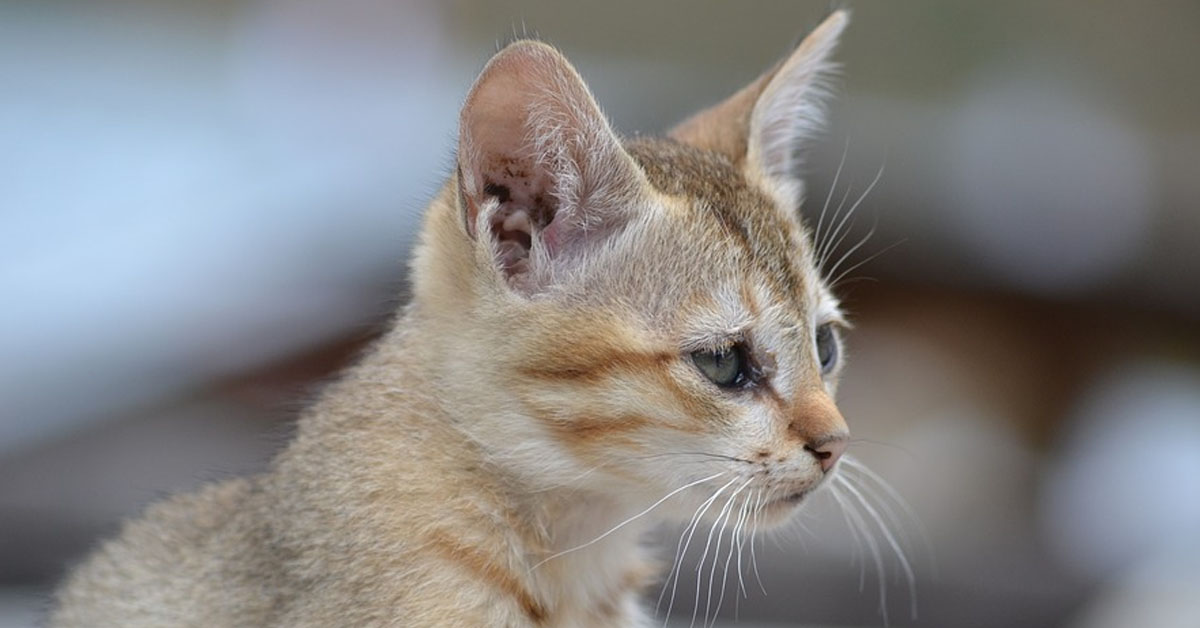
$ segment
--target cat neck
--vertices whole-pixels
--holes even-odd
[[[655,522],[648,517],[636,517],[642,509],[629,501],[575,491],[547,497],[534,507],[536,525],[544,526],[541,548],[527,556],[534,587],[544,599],[553,600],[560,614],[583,617],[611,615],[630,611],[638,593],[654,579],[658,570],[640,543]]]

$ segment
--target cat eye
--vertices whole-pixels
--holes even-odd
[[[692,360],[701,373],[716,385],[723,388],[738,388],[751,384],[753,380],[744,346],[739,343],[726,348],[714,351],[703,350],[691,352]]]
[[[817,354],[821,371],[823,375],[827,374],[832,371],[837,362],[839,349],[837,338],[831,323],[825,323],[817,327],[815,338],[816,342]]]

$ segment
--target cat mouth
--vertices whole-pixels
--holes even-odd
[[[795,506],[801,503],[809,494],[812,490],[797,490],[771,500],[766,503],[765,508],[769,509],[782,508],[787,508]]]
[[[761,516],[761,523],[768,528],[786,522],[797,510],[811,491],[805,490],[797,490],[780,495],[764,502],[758,509]]]

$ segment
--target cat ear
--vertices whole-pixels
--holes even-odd
[[[840,10],[831,14],[798,45],[789,56],[755,81],[724,101],[689,118],[672,130],[669,135],[686,143],[723,153],[753,174],[764,177],[793,203],[798,204],[803,193],[797,171],[799,146],[819,129],[823,121],[824,80],[832,68],[830,57],[848,21],[848,11]]]
[[[523,41],[506,46],[491,59],[470,91],[460,117],[458,156],[459,203],[465,232],[478,242],[512,286],[528,293],[546,286],[560,272],[629,220],[644,193],[644,175],[624,149],[577,72],[557,50],[541,42]]]

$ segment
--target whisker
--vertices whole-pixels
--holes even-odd
[[[877,283],[881,280],[878,277],[862,275],[864,276],[849,277],[835,287],[840,291],[843,290],[851,284],[865,281],[870,282]]]
[[[907,239],[903,238],[870,255],[865,259],[849,267],[840,273],[839,275],[828,282],[831,287],[837,286],[839,282],[851,272],[868,263],[895,248],[907,242]]]
[[[711,526],[701,558],[696,569],[697,577],[696,590],[691,625],[694,626],[698,611],[701,585],[702,581],[700,575],[706,562],[708,554],[712,544],[713,535],[721,525],[721,521],[726,515],[735,498],[752,481],[752,477],[737,488],[729,497]],[[711,599],[711,576],[710,578],[709,598],[706,602],[706,623],[707,617],[708,603]],[[720,535],[718,535],[718,549],[720,544]]]
[[[898,515],[896,511],[889,502],[881,497],[880,493],[876,492],[875,488],[865,482],[863,477],[851,475],[849,468],[842,472],[847,475],[846,482],[854,484],[863,493],[864,497],[873,500],[878,508],[882,511],[883,519],[888,525],[901,531],[905,529],[906,521]],[[900,540],[905,540],[902,536]]]
[[[767,594],[759,573],[755,550],[755,541],[757,530],[762,499],[765,495],[765,490],[760,490],[756,501],[755,508],[754,519],[750,539],[751,562],[756,580],[764,596],[768,595]]]
[[[826,199],[823,205],[813,237],[814,241],[821,242],[821,231],[825,216],[836,187],[848,153],[849,141],[849,136],[845,141],[843,153],[841,157],[832,182],[829,188]]]
[[[675,577],[667,612],[665,617],[669,619],[677,589],[683,559],[686,555],[692,539],[702,517],[724,490],[736,482],[735,478],[716,490],[697,510],[691,521],[681,534],[682,552],[677,545],[676,559],[665,583],[655,610],[656,614],[667,586],[671,581],[671,573]],[[683,542],[683,536],[687,534],[687,541]],[[664,619],[664,627],[668,620]]]
[[[677,571],[681,566],[681,559],[686,554],[691,538],[689,531],[693,534],[702,516],[723,491],[736,482],[736,477],[720,487],[708,498],[698,506],[688,523],[683,529],[678,540],[674,561],[662,588],[655,611],[656,615],[668,585],[671,583],[672,576],[676,575]],[[683,542],[687,536],[687,543]]]
[[[739,526],[736,531],[738,539],[738,587],[733,596],[733,621],[738,621],[742,610],[742,598],[750,598],[746,592],[746,583],[743,577],[742,556],[746,541],[745,526],[749,525],[755,514],[755,507],[758,503],[758,497],[763,489],[755,489],[753,493],[746,497],[745,515],[743,520],[739,522]],[[751,527],[750,545],[754,547],[754,531]],[[721,592],[723,598],[725,592],[723,587]]]
[[[747,506],[752,495],[747,495],[743,496],[742,504],[737,508],[738,513],[734,525],[730,530],[730,540],[729,553],[725,562],[719,597],[713,615],[713,623],[715,624],[716,618],[723,603],[725,595],[729,568],[733,560],[734,554],[738,544],[738,533],[746,515]]]
[[[880,476],[860,461],[850,456],[845,456],[842,460],[847,463],[849,469],[861,474],[861,479],[873,482],[883,494],[899,507],[907,519],[917,531],[921,544],[929,565],[936,577],[937,568],[932,545],[926,528],[920,518],[904,498],[887,482]],[[861,486],[864,490],[868,488],[865,483]],[[885,503],[881,498],[881,506]]]
[[[858,529],[847,513],[847,506],[836,484],[830,484],[830,492],[838,506],[855,543],[855,549],[851,556],[851,566],[853,566],[856,556],[859,567],[859,593],[863,592],[865,585],[865,570],[866,558],[860,531]]]
[[[746,518],[742,521],[738,531],[737,558],[737,574],[739,582],[739,588],[742,598],[747,597],[743,573],[743,567],[742,563],[743,553],[743,549],[746,541],[746,537],[743,533],[745,529],[745,525],[749,523],[754,511],[754,505],[750,505],[750,500],[754,499],[754,504],[757,505],[757,498],[760,491],[756,489],[752,496],[747,498]]]
[[[791,524],[788,529],[793,532],[798,543],[804,548],[805,538],[805,533],[811,538],[816,539],[817,535],[806,525],[803,518],[809,514],[805,511],[801,510],[793,516],[789,523]]]
[[[703,624],[704,628],[707,628],[710,608],[712,603],[712,590],[715,571],[719,563],[719,557],[724,533],[727,527],[727,522],[733,511],[731,508],[727,510],[723,509],[722,513],[723,517],[718,517],[713,529],[717,530],[716,543],[714,550],[714,556],[710,570],[708,586],[708,591],[706,595],[706,609]],[[726,507],[731,506],[738,493],[734,493]],[[701,569],[698,569],[699,576]],[[697,593],[699,593],[699,582],[698,589]]]
[[[708,591],[706,595],[706,610],[703,624],[704,628],[708,628],[709,622],[709,612],[713,600],[712,591],[715,572],[720,562],[719,557],[724,533],[728,528],[727,524],[734,511],[730,509],[723,519],[718,521],[718,525],[720,529],[717,534],[717,541],[714,551],[714,558],[710,570],[708,586]]]
[[[539,493],[558,490],[575,486],[585,478],[603,467],[610,466],[610,463],[601,463],[590,468],[566,481],[560,482],[536,490],[528,491],[531,493]]]
[[[853,181],[847,187],[836,209],[831,217],[830,232],[824,235],[817,250],[817,268],[822,267],[831,253],[831,247],[836,233],[832,231],[832,221],[835,220],[845,206],[853,187]]]
[[[856,243],[842,254],[842,255],[825,273],[826,278],[834,276],[838,268],[860,248],[867,243],[876,232],[879,220],[875,219],[871,227],[863,237]]]
[[[882,557],[879,546],[873,535],[868,533],[870,529],[852,501],[847,503],[852,506],[845,511],[853,518],[864,533],[864,537],[871,552],[874,563],[876,567],[879,586],[879,611],[882,617],[885,627],[890,625],[888,613],[886,587],[885,572]],[[845,476],[839,474],[834,476],[835,481],[841,482],[843,486],[848,486],[845,480]]]
[[[831,224],[831,232],[827,234],[819,253],[817,264],[817,268],[819,269],[824,267],[835,250],[837,245],[841,241],[837,239],[841,233],[841,223],[839,222],[837,230],[833,230]],[[847,188],[834,214],[834,218],[841,216],[844,218],[848,217],[842,212],[852,191],[852,183]]]
[[[923,527],[921,520],[905,499],[900,495],[898,491],[879,475],[855,457],[847,455],[841,459],[851,470],[862,475],[862,479],[873,481],[883,493],[894,502],[915,525]],[[902,451],[907,451],[901,448]]]
[[[685,485],[672,491],[639,513],[628,518],[592,540],[580,545],[554,554],[542,560],[531,567],[530,571],[551,560],[572,552],[591,546],[628,524],[645,515],[674,495],[682,491],[725,474],[721,472]]]
[[[836,239],[825,251],[821,259],[820,265],[823,266],[828,259],[828,255],[832,254],[842,242],[852,229],[847,228],[843,233],[843,227],[879,182],[885,169],[885,163],[880,168],[872,181],[856,201],[842,217],[834,231]]]
[[[702,456],[718,460],[739,462],[749,464],[754,464],[752,461],[745,459],[727,455],[700,451],[685,451],[681,452],[666,452],[641,456],[633,456],[628,458],[638,460],[653,459],[665,457],[682,456]]]
[[[886,524],[875,509],[871,505],[862,493],[856,489],[849,476],[844,476],[844,485],[851,493],[857,497],[863,507],[874,520],[887,541],[896,555],[904,571],[908,584],[910,599],[910,613],[913,620],[917,618],[916,582],[914,573],[905,553]]]

